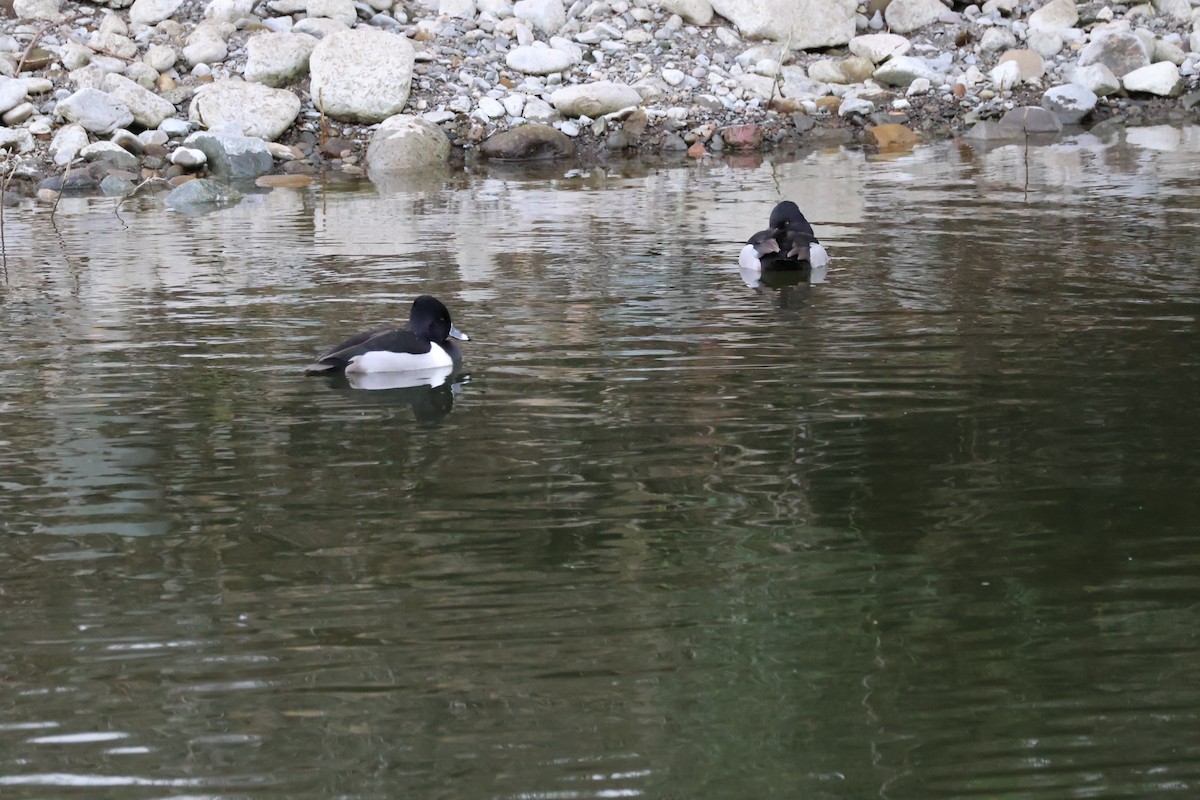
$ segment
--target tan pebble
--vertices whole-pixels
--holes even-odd
[[[58,191],[46,188],[41,188],[36,193],[36,199],[40,202],[48,204],[54,204],[57,200],[60,194]]]
[[[265,175],[258,177],[255,181],[255,185],[261,187],[290,188],[299,188],[309,186],[312,182],[312,177],[304,174],[285,174],[281,175]]]
[[[189,181],[196,179],[196,176],[192,175],[188,175],[178,175],[173,177],[168,180],[168,184],[172,187],[177,187]]]

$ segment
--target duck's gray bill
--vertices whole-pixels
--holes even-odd
[[[465,334],[452,325],[449,334],[450,337],[461,341],[470,341],[470,337]]]

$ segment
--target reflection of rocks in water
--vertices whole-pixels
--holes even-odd
[[[417,421],[428,423],[437,423],[453,409],[454,397],[469,380],[469,374],[452,375],[452,368],[441,368],[437,370],[390,373],[347,374],[340,372],[329,375],[330,388],[354,391],[370,398],[371,403],[399,406],[410,405]]]

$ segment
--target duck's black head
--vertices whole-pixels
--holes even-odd
[[[812,236],[812,228],[796,204],[791,201],[781,201],[773,210],[771,214],[769,224],[772,229],[793,231],[800,230]]]
[[[438,345],[445,345],[449,337],[465,341],[470,339],[454,326],[448,309],[442,302],[429,295],[422,295],[415,300],[410,311],[408,327],[413,333]]]

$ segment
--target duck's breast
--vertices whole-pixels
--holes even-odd
[[[453,366],[453,359],[441,346],[431,343],[428,353],[417,354],[382,350],[370,351],[353,357],[344,369],[348,373],[366,373],[405,372],[419,370],[427,370]]]

